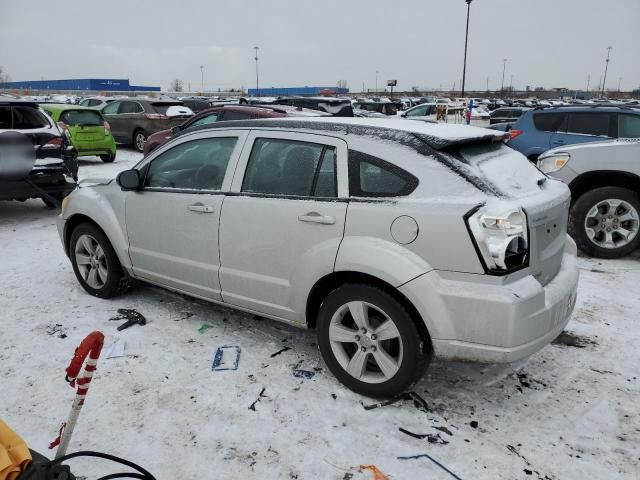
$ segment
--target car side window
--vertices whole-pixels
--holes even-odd
[[[607,113],[598,113],[580,112],[578,113],[570,113],[568,122],[567,133],[572,133],[599,136],[609,136],[610,121],[611,115]]]
[[[103,114],[114,114],[118,113],[120,102],[116,101],[110,103],[106,106],[104,108],[102,111]]]
[[[427,106],[420,106],[408,112],[407,113],[406,117],[419,116],[425,116],[427,108]]]
[[[209,124],[216,122],[218,118],[218,114],[217,113],[214,113],[207,115],[195,121],[188,126],[191,127]]]
[[[640,115],[620,114],[618,118],[619,137],[624,138],[640,138]]]
[[[13,128],[22,130],[25,129],[36,129],[50,127],[49,122],[45,116],[37,109],[32,107],[14,106],[13,109]]]
[[[255,118],[256,116],[250,113],[233,111],[225,111],[221,113],[221,121],[239,120],[243,120]]]
[[[281,139],[257,138],[254,143],[248,162],[242,186],[242,192],[276,195],[311,197],[337,197],[336,178],[336,147],[319,144]]]
[[[12,128],[12,123],[11,106],[0,106],[0,129],[8,129]]]
[[[536,129],[544,131],[551,132],[562,131],[563,124],[565,123],[567,117],[567,113],[557,112],[546,112],[544,113],[540,113],[534,114],[533,119]]]
[[[349,188],[351,196],[362,197],[378,197],[405,196],[414,191],[419,182],[415,176],[396,166],[379,158],[358,151],[350,150],[349,155]]]
[[[219,138],[208,138],[194,140],[180,144],[161,154],[150,163],[146,175],[144,186],[148,188],[161,188],[191,190],[220,190],[226,171],[227,167],[237,141],[237,137],[223,137]]]
[[[121,103],[119,108],[118,113],[123,114],[132,114],[139,113],[143,112],[143,108],[138,102],[126,101]]]

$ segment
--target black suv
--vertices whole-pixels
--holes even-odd
[[[8,97],[0,96],[0,200],[17,200],[22,201],[32,198],[41,198],[48,207],[57,207],[63,198],[76,187],[78,169],[77,154],[67,135],[60,130],[53,120],[42,111],[36,103]]]

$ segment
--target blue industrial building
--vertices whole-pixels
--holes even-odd
[[[0,88],[9,89],[17,89],[36,90],[43,91],[47,90],[54,91],[116,91],[120,92],[135,91],[160,91],[160,87],[130,85],[129,79],[69,79],[65,80],[52,80],[24,81],[0,83]]]
[[[248,95],[251,96],[309,96],[318,95],[325,91],[330,91],[336,94],[345,94],[349,93],[349,88],[329,87],[306,87],[275,87],[255,89],[248,89]]]

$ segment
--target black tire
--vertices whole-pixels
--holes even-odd
[[[610,259],[623,257],[631,253],[640,246],[640,233],[637,233],[633,239],[625,245],[613,248],[607,248],[599,245],[588,237],[585,221],[590,210],[599,203],[608,199],[621,200],[627,203],[636,210],[636,229],[637,227],[637,215],[640,211],[640,198],[634,191],[619,187],[601,187],[589,191],[580,196],[571,207],[569,218],[568,230],[580,250],[589,256]],[[630,224],[624,222],[623,227],[628,227]]]
[[[116,153],[114,152],[110,152],[107,154],[100,155],[100,159],[105,163],[113,163],[116,157]]]
[[[133,145],[139,153],[143,153],[144,149],[144,144],[148,138],[148,134],[142,129],[139,129],[134,132],[132,139],[133,141]]]
[[[88,223],[82,223],[75,228],[71,234],[69,246],[69,254],[75,275],[82,287],[90,294],[97,297],[106,299],[114,297],[126,291],[129,286],[129,278],[123,271],[118,258],[111,244],[104,233],[95,225]],[[101,287],[95,288],[88,284],[80,271],[76,258],[76,247],[80,238],[86,235],[88,235],[94,239],[101,248],[104,253],[103,263],[106,267],[106,279]]]
[[[327,366],[337,379],[354,392],[373,398],[393,398],[410,389],[424,374],[429,364],[432,354],[431,344],[428,339],[422,337],[414,320],[404,305],[382,289],[366,284],[346,284],[331,292],[323,301],[319,310],[316,327],[320,351]],[[333,315],[350,302],[361,301],[373,305],[385,313],[394,323],[400,335],[403,353],[398,371],[390,379],[375,383],[371,383],[357,379],[346,371],[334,354],[329,337],[329,329]],[[366,367],[368,369],[377,367],[373,355],[368,353]],[[362,348],[353,342],[353,349]]]

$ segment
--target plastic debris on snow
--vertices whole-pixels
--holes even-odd
[[[199,329],[198,327],[198,331],[200,334],[204,333],[211,328],[212,328],[212,326],[208,324],[203,324]]]
[[[106,359],[113,358],[117,358],[125,356],[125,349],[126,345],[124,340],[118,339],[107,348],[104,354]]]
[[[258,397],[258,398],[247,408],[251,410],[256,411],[255,405],[256,406],[262,399],[263,398],[267,398],[269,397],[265,395],[266,387],[263,387]]]
[[[428,454],[424,453],[424,454],[409,456],[397,457],[397,459],[402,460],[411,460],[416,459],[427,458],[439,467],[448,473],[457,480],[462,480],[461,478],[449,469],[434,458]]]
[[[374,465],[360,465],[360,469],[363,470],[367,470],[372,472],[373,476],[371,480],[390,480],[390,477],[386,475],[381,471]]]
[[[312,379],[315,374],[315,372],[308,371],[306,370],[297,369],[293,371],[293,375],[296,377],[306,379]]]
[[[212,371],[237,370],[238,368],[241,351],[240,346],[220,346],[216,350],[212,364]]]
[[[112,321],[126,320],[126,322],[117,327],[117,331],[121,331],[133,325],[138,324],[142,326],[147,324],[146,318],[135,309],[118,309],[117,311],[118,315],[110,318],[109,320]]]

